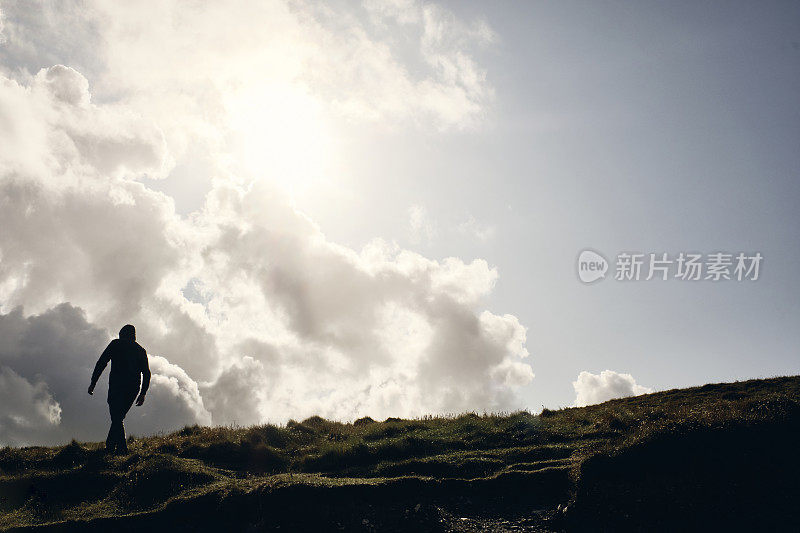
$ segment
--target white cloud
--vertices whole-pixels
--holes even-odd
[[[316,2],[273,2],[243,1],[232,4],[198,3],[175,0],[153,3],[137,1],[121,2],[102,1],[51,3],[25,0],[4,2],[6,52],[0,51],[0,62],[19,62],[11,70],[37,71],[41,64],[68,61],[79,66],[100,85],[103,95],[124,95],[138,107],[161,113],[164,126],[174,142],[184,138],[189,120],[196,134],[217,136],[196,119],[204,111],[209,119],[220,118],[230,100],[225,95],[252,88],[271,90],[289,82],[303,85],[332,112],[354,119],[372,121],[397,120],[435,124],[443,128],[473,126],[494,96],[484,72],[471,54],[492,41],[492,33],[484,21],[461,21],[445,8],[421,3],[368,2],[368,16],[363,16],[358,5],[341,5],[337,10]],[[67,57],[58,57],[56,49]]]
[[[331,242],[310,218],[296,210],[273,178],[281,166],[267,167],[258,179],[239,172],[233,104],[261,105],[242,96],[263,93],[266,99],[290,90],[298,107],[316,101],[321,110],[303,123],[316,136],[315,120],[344,115],[357,120],[408,121],[415,126],[464,127],[482,113],[491,91],[468,50],[490,39],[480,24],[465,24],[441,9],[409,3],[410,14],[366,19],[356,14],[326,12],[324,7],[243,2],[234,6],[161,2],[144,9],[139,3],[91,2],[82,10],[71,4],[37,4],[29,17],[26,4],[4,3],[6,45],[0,48],[0,312],[0,363],[21,392],[62,410],[59,424],[37,424],[48,429],[35,438],[48,442],[78,438],[101,438],[106,429],[104,403],[85,394],[92,365],[112,333],[125,323],[136,324],[139,339],[151,355],[154,382],[146,405],[130,413],[131,432],[159,431],[187,423],[280,421],[317,414],[336,418],[406,416],[471,409],[519,408],[514,391],[534,377],[525,359],[525,329],[512,315],[496,315],[480,308],[499,275],[484,259],[434,261],[377,238],[359,251]],[[184,218],[175,213],[174,198],[152,189],[141,177],[164,178],[187,151],[209,154],[197,171],[214,177],[203,208]],[[285,122],[258,111],[251,122],[265,123],[264,153],[289,153],[288,162],[306,154],[289,150],[294,135],[279,135]],[[84,39],[95,46],[59,48],[87,71],[59,65],[27,73],[28,68],[54,56],[58,43]],[[423,40],[395,43],[396,25],[418,24]],[[418,70],[400,59],[402,46],[411,46],[428,69]],[[7,431],[0,438],[10,442],[31,437]],[[279,108],[273,100],[260,111]]]
[[[54,400],[47,387],[46,383],[40,381],[32,383],[19,375],[10,368],[0,365],[0,413],[0,445],[24,445],[30,440],[39,439],[46,433],[48,429],[59,424],[61,419],[61,407],[58,402]]]
[[[145,421],[151,421],[150,427],[160,424],[155,430],[170,430],[174,428],[174,419],[182,420],[207,425],[211,425],[211,415],[204,405],[198,385],[182,368],[169,362],[166,358],[156,355],[149,355],[149,364],[152,375],[151,380],[151,387],[152,393],[148,392],[147,408],[140,413]]]
[[[253,362],[246,365],[251,371],[231,370],[215,386],[226,386],[233,397],[255,375],[279,375],[258,402],[263,416],[306,416],[315,412],[341,417],[358,416],[366,406],[386,406],[373,416],[459,409],[472,405],[496,409],[512,400],[491,393],[506,386],[506,376],[493,378],[492,370],[528,355],[512,342],[524,337],[523,327],[511,316],[480,319],[472,309],[492,289],[497,273],[482,259],[468,264],[454,257],[440,262],[375,241],[360,253],[327,241],[315,225],[286,205],[274,205],[265,212],[263,194],[257,187],[246,193],[216,190],[229,203],[217,202],[209,215],[227,221],[206,248],[216,254],[196,276],[208,287],[225,287],[225,292],[209,299],[209,310],[223,314],[237,336],[221,341],[264,365],[262,370]],[[231,228],[236,220],[250,221],[246,228]],[[469,383],[455,379],[459,374],[469,377]],[[400,387],[405,392],[401,399],[395,393]],[[457,395],[458,401],[446,398],[447,393]],[[404,337],[403,344],[386,343]],[[243,340],[251,342],[246,348],[240,344]]]
[[[609,370],[605,370],[598,374],[593,374],[584,370],[578,375],[577,380],[572,383],[576,394],[575,406],[580,407],[601,403],[611,399],[638,395],[652,392],[652,389],[637,384],[633,377],[629,374],[619,373]]]
[[[494,226],[481,223],[472,216],[469,216],[467,220],[459,224],[458,228],[461,233],[476,239],[481,242],[486,242],[493,238],[495,234],[495,228]]]
[[[408,208],[409,226],[409,235],[410,241],[414,244],[430,244],[436,235],[437,231],[436,223],[430,216],[425,208],[417,203]]]

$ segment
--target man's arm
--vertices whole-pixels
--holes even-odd
[[[143,366],[141,370],[142,378],[142,383],[140,392],[139,396],[136,401],[136,406],[141,406],[144,402],[146,393],[149,387],[151,377],[151,373],[149,368],[149,364],[146,352],[143,355]]]
[[[106,367],[112,356],[114,341],[112,340],[101,355],[96,364],[92,375],[88,393],[92,395],[97,382],[100,376]]]

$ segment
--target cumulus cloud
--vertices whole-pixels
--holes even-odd
[[[222,113],[230,101],[216,99],[224,92],[261,84],[260,91],[274,89],[288,80],[300,81],[334,113],[366,121],[397,120],[434,124],[440,128],[467,127],[476,123],[494,96],[484,70],[473,57],[475,51],[493,41],[493,33],[483,20],[463,21],[443,7],[421,2],[372,1],[334,9],[318,2],[274,2],[242,1],[227,5],[173,0],[153,4],[148,2],[67,1],[56,6],[46,1],[4,1],[6,43],[0,51],[0,61],[21,63],[15,67],[35,73],[44,60],[46,65],[66,60],[85,68],[90,77],[98,76],[104,92],[127,95],[139,105],[164,111],[166,121],[179,115],[181,120],[166,127],[181,138],[189,120],[202,131],[203,123],[195,121],[199,103],[206,113]],[[159,99],[138,98],[146,94],[157,94]],[[214,76],[198,76],[199,67]],[[101,49],[101,58],[86,51]]]
[[[472,405],[494,410],[508,404],[509,398],[494,393],[506,388],[508,370],[526,383],[532,376],[513,365],[528,355],[524,349],[525,329],[512,315],[475,314],[473,307],[492,290],[497,274],[483,259],[467,263],[452,257],[440,263],[376,239],[360,252],[328,242],[315,224],[283,203],[265,211],[262,193],[256,187],[245,193],[216,189],[211,195],[214,207],[208,213],[227,221],[203,251],[207,258],[205,269],[195,274],[205,287],[225,287],[224,292],[209,295],[208,309],[240,327],[219,334],[220,341],[253,360],[242,366],[239,362],[206,390],[222,406],[221,396],[235,396],[240,389],[251,389],[254,376],[280,373],[273,386],[243,403],[271,418],[288,414],[303,416],[313,413],[339,417],[354,417],[369,409],[378,416],[464,409]],[[231,227],[236,220],[248,220],[247,228]],[[239,335],[226,339],[232,331]]]
[[[141,420],[141,425],[147,425],[148,431],[169,431],[180,425],[196,423],[210,426],[212,420],[211,415],[204,405],[198,384],[179,366],[171,363],[164,357],[156,355],[150,355],[148,359],[151,372],[151,387],[148,393],[148,400],[143,409],[136,409],[135,418]]]
[[[45,383],[41,382],[32,383],[19,375],[8,367],[0,366],[0,414],[0,443],[7,445],[19,445],[26,444],[28,440],[39,440],[46,434],[48,429],[59,424],[61,419],[61,407],[58,402],[54,400]]]
[[[605,370],[598,374],[593,374],[584,370],[578,375],[577,380],[572,383],[576,394],[575,406],[580,407],[601,403],[611,399],[633,396],[652,392],[652,389],[637,384],[634,378],[629,374],[620,373],[610,370]]]
[[[0,407],[0,442],[57,442],[75,438],[101,439],[105,432],[105,403],[85,393],[92,366],[110,337],[123,324],[132,322],[151,357],[153,380],[148,402],[130,414],[129,430],[140,433],[172,429],[184,424],[280,422],[313,414],[342,419],[520,407],[514,391],[534,378],[525,348],[526,328],[514,317],[482,309],[499,273],[483,259],[430,259],[377,237],[358,251],[332,241],[269,180],[279,167],[265,167],[259,177],[237,172],[236,102],[250,102],[246,94],[297,96],[287,106],[316,102],[326,116],[345,115],[354,120],[398,119],[438,127],[463,127],[481,113],[491,92],[469,50],[491,41],[491,32],[479,23],[464,23],[443,9],[413,2],[377,11],[332,13],[317,5],[246,2],[230,7],[162,2],[145,9],[135,3],[89,2],[84,10],[68,4],[37,4],[33,19],[23,3],[3,3],[5,45],[0,47],[0,324],[0,369],[8,390],[27,400],[25,409]],[[187,216],[177,215],[173,198],[147,185],[168,176],[188,147],[206,154],[201,171],[214,177],[202,208]],[[28,71],[52,55],[56,41],[43,27],[49,24],[63,36],[95,42],[101,51],[90,57],[86,49],[65,47],[63,52],[87,70],[60,65]],[[276,129],[261,147],[269,154],[284,153],[281,132],[290,126],[271,116],[256,122]],[[421,28],[421,40],[397,44],[387,28],[410,25]],[[411,46],[428,70],[411,69],[397,49]],[[307,157],[305,153],[290,153],[289,162]],[[345,90],[364,82],[363,92]]]

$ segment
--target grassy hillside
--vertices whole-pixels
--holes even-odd
[[[348,425],[315,417],[281,427],[268,425],[245,428],[187,427],[173,434],[133,439],[128,456],[105,456],[100,443],[77,443],[59,447],[4,448],[0,450],[0,530],[39,526],[60,531],[170,529],[179,531],[228,529],[241,530],[473,531],[654,530],[721,528],[789,529],[798,525],[800,410],[800,376],[696,387],[610,401],[596,406],[500,416],[467,414],[456,417],[376,421],[365,418]]]

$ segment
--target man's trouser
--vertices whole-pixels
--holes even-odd
[[[111,426],[106,441],[106,450],[110,452],[115,452],[127,454],[128,452],[123,422],[126,415],[132,406],[138,392],[137,390],[136,393],[132,393],[110,396],[108,400],[111,422]]]

